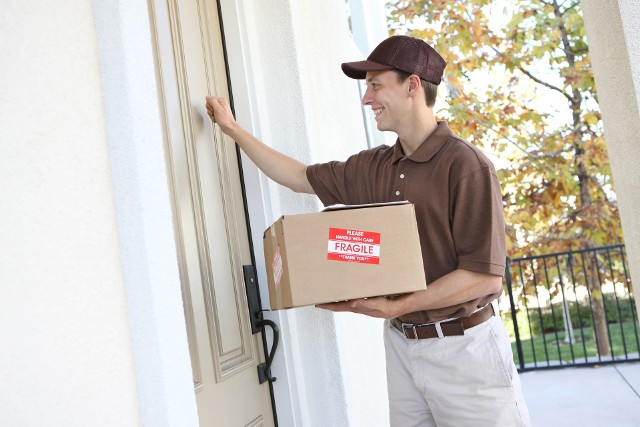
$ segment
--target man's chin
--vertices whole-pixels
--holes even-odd
[[[377,129],[381,131],[385,131],[387,130],[386,127],[382,122],[376,121],[376,125]]]

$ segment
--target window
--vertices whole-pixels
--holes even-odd
[[[353,39],[355,45],[362,54],[364,59],[383,40],[389,36],[388,31],[385,13],[384,9],[386,0],[345,0],[345,4],[346,14]],[[384,144],[393,145],[396,140],[396,135],[391,132],[382,132],[378,130],[371,109],[362,105],[362,112],[363,122],[367,138],[367,144],[369,148]],[[365,81],[358,81],[360,98],[359,103],[366,89]]]

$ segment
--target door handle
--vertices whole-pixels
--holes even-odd
[[[257,366],[259,382],[261,384],[267,381],[271,383],[275,382],[276,378],[271,375],[271,367],[279,341],[279,329],[276,323],[268,319],[264,319],[262,314],[264,310],[262,308],[258,290],[258,286],[256,278],[255,269],[254,265],[244,265],[243,269],[246,292],[251,325],[252,335],[263,331],[263,345],[267,362],[262,363]],[[272,329],[273,337],[273,343],[270,351],[267,350],[268,346],[264,332],[266,325]]]
[[[258,372],[259,380],[260,384],[261,384],[268,380],[271,383],[276,381],[276,377],[271,376],[271,367],[279,341],[279,329],[276,323],[268,319],[261,319],[258,323],[262,328],[264,334],[264,326],[268,326],[272,328],[273,338],[273,342],[272,347],[267,356],[266,363],[258,364]]]

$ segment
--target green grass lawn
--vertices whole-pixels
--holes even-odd
[[[524,361],[525,365],[536,362],[545,366],[548,361],[561,361],[569,363],[578,362],[585,362],[585,352],[587,357],[597,357],[597,349],[592,327],[587,327],[580,329],[574,326],[575,343],[571,344],[565,342],[565,331],[553,332],[531,337],[526,323],[518,319]],[[615,323],[609,324],[609,334],[611,345],[611,355],[617,358],[629,354],[637,353],[640,329],[636,330],[632,321],[621,323]],[[503,315],[504,322],[511,339],[512,349],[514,356],[514,362],[519,366],[520,361],[518,355],[511,317]]]

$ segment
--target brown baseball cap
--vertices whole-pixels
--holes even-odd
[[[368,71],[382,71],[395,69],[417,75],[422,79],[437,85],[441,82],[443,73],[446,63],[442,57],[430,46],[422,40],[408,36],[399,35],[388,38],[380,43],[371,53],[365,61],[350,62],[341,64],[343,72],[349,77],[355,79],[365,79]]]

